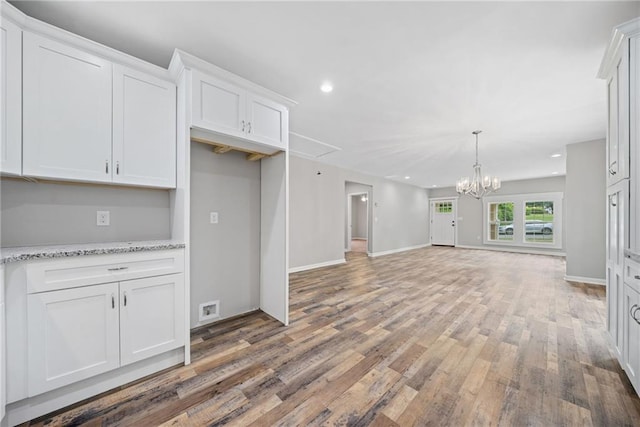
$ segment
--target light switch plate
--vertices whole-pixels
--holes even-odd
[[[218,212],[210,212],[210,223],[213,224],[217,224],[218,222]]]
[[[110,212],[108,211],[97,211],[97,223],[96,221],[97,226],[109,226],[110,224]]]

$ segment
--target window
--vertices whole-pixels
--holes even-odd
[[[553,242],[554,238],[553,232],[554,228],[554,201],[527,201],[525,204],[525,216],[524,220],[525,228],[525,242],[542,242],[546,243]]]
[[[496,241],[513,241],[513,224],[514,202],[498,202],[489,204],[489,240]]]
[[[489,244],[551,248],[558,249],[562,247],[562,207],[563,193],[543,193],[541,194],[526,194],[502,196],[492,196],[483,198],[484,208],[484,243]]]
[[[446,202],[436,202],[435,205],[435,212],[438,213],[451,213],[453,208],[452,207],[452,203],[453,202],[450,201]]]

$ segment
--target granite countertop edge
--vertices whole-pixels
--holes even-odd
[[[185,248],[185,243],[172,240],[159,240],[157,241],[140,241],[124,242],[66,245],[34,246],[20,247],[10,247],[0,249],[0,264],[33,260],[72,257],[91,255],[112,254],[177,249]]]
[[[624,253],[626,257],[636,262],[640,262],[640,253],[637,253],[630,250],[629,249],[625,249]]]

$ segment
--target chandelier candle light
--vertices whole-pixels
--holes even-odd
[[[487,175],[483,177],[478,159],[478,135],[483,131],[477,130],[471,133],[476,136],[476,160],[473,166],[474,172],[472,180],[467,177],[461,178],[456,184],[456,191],[460,194],[473,196],[477,199],[481,198],[486,194],[496,191],[502,186],[499,178]]]

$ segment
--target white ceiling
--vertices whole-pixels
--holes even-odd
[[[453,185],[458,177],[471,174],[474,157],[473,130],[480,129],[480,159],[484,171],[509,180],[565,174],[565,145],[605,137],[606,107],[604,82],[595,77],[613,26],[640,15],[640,2],[223,2],[102,2],[12,1],[15,6],[34,17],[164,67],[168,66],[174,48],[179,48],[299,102],[290,115],[292,148],[307,149],[316,156],[326,152],[315,140],[342,149],[317,158],[323,162],[425,187]],[[334,91],[327,95],[318,89],[325,79],[334,82]],[[555,152],[564,154],[558,159],[549,158]]]

